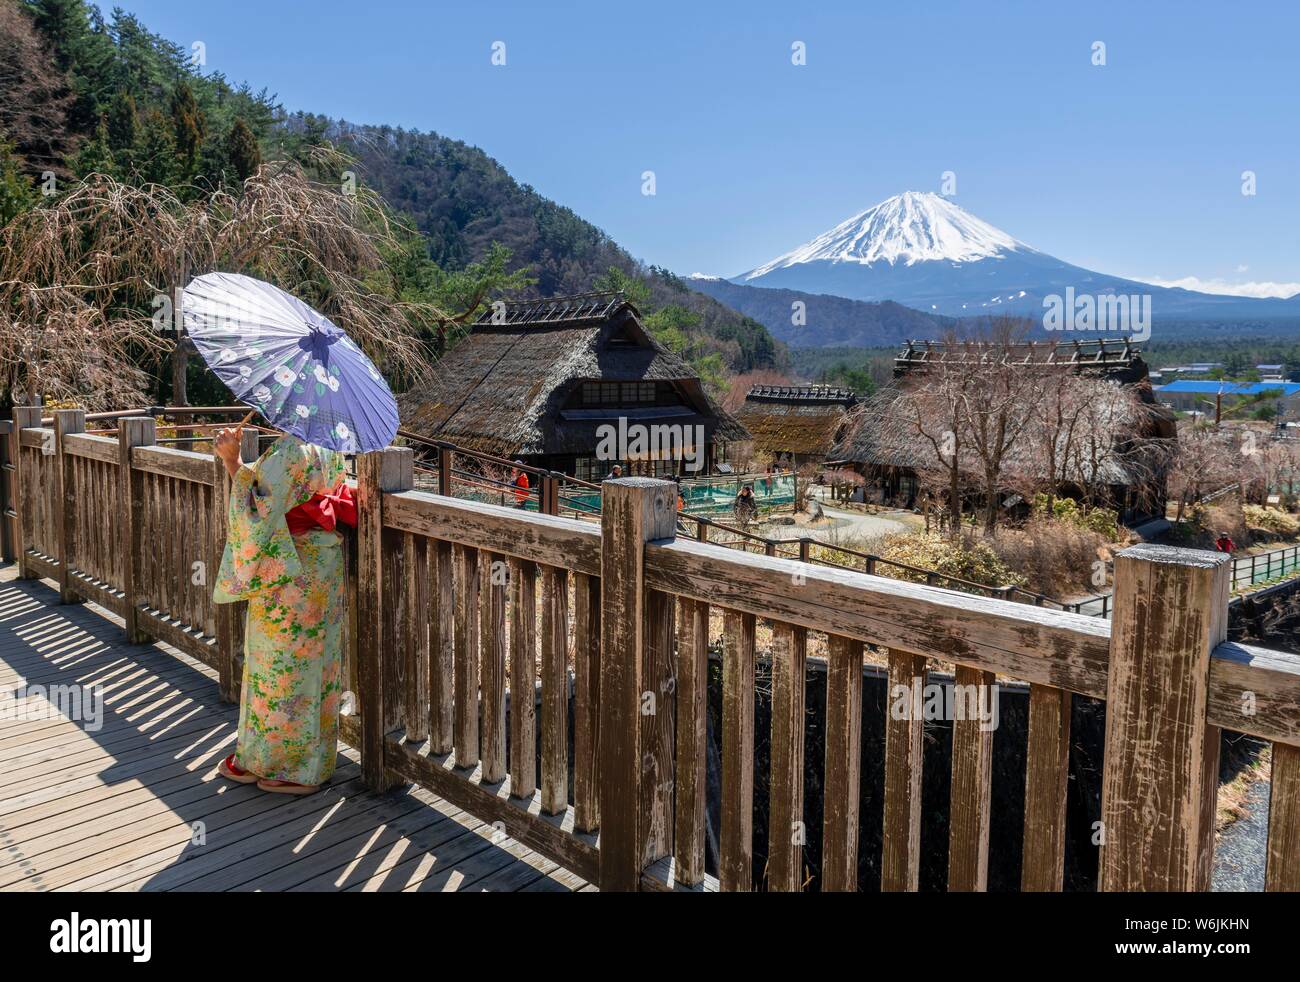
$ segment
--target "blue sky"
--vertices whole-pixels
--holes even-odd
[[[484,2],[120,0],[152,29],[185,46],[202,40],[210,69],[276,92],[287,108],[439,132],[481,147],[523,181],[598,225],[638,257],[683,273],[737,274],[798,245],[856,212],[902,190],[938,190],[943,172],[956,172],[956,203],[1040,250],[1085,267],[1148,280],[1259,292],[1300,290],[1300,88],[1293,47],[1300,32],[1300,4],[1167,2],[773,3]],[[1255,173],[1256,195],[1242,195],[1242,172]],[[645,170],[655,171],[656,195],[641,194]],[[505,66],[490,63],[495,41],[505,42]],[[806,45],[806,65],[790,63],[795,41]],[[1105,66],[1091,64],[1096,41],[1105,42]]]

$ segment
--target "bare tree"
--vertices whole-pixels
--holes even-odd
[[[237,195],[219,190],[187,204],[163,186],[132,187],[100,174],[92,175],[53,204],[24,213],[0,231],[0,390],[33,399],[42,394],[96,408],[142,401],[150,379],[141,365],[172,350],[173,400],[186,405],[185,368],[191,346],[175,309],[180,291],[194,276],[211,271],[246,272],[294,293],[343,328],[391,378],[415,381],[425,377],[431,366],[424,338],[454,318],[429,303],[399,300],[384,256],[397,249],[403,229],[392,223],[379,196],[364,188],[351,193],[313,178],[296,162],[275,162],[258,169]],[[344,156],[322,149],[309,163],[315,173],[343,173],[349,165]]]

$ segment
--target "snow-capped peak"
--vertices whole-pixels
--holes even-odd
[[[937,260],[960,263],[1002,256],[1006,251],[1029,250],[1028,246],[967,212],[948,199],[931,192],[906,192],[894,196],[852,217],[800,247],[743,275],[742,280],[756,279],[777,269],[804,263],[820,261],[868,264],[884,261],[891,265]]]

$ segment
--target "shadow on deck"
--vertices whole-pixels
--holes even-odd
[[[93,605],[59,606],[57,592],[39,580],[19,581],[12,565],[0,568],[0,891],[78,890],[561,891],[592,889],[586,882],[448,802],[413,786],[377,796],[363,788],[356,751],[341,746],[337,772],[325,791],[303,798],[273,795],[219,778],[215,766],[234,748],[237,707],[219,702],[215,672],[164,644],[128,645],[117,617]],[[69,718],[38,697],[16,702],[11,693],[24,682],[29,686],[101,687],[103,712],[98,730]]]

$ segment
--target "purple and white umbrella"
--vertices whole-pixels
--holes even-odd
[[[380,373],[362,351],[341,329],[297,298],[265,282],[242,274],[210,273],[195,278],[184,290],[182,308],[185,328],[205,361],[238,399],[258,409],[271,425],[317,446],[349,453],[375,451],[390,445],[399,421],[395,399]]]

